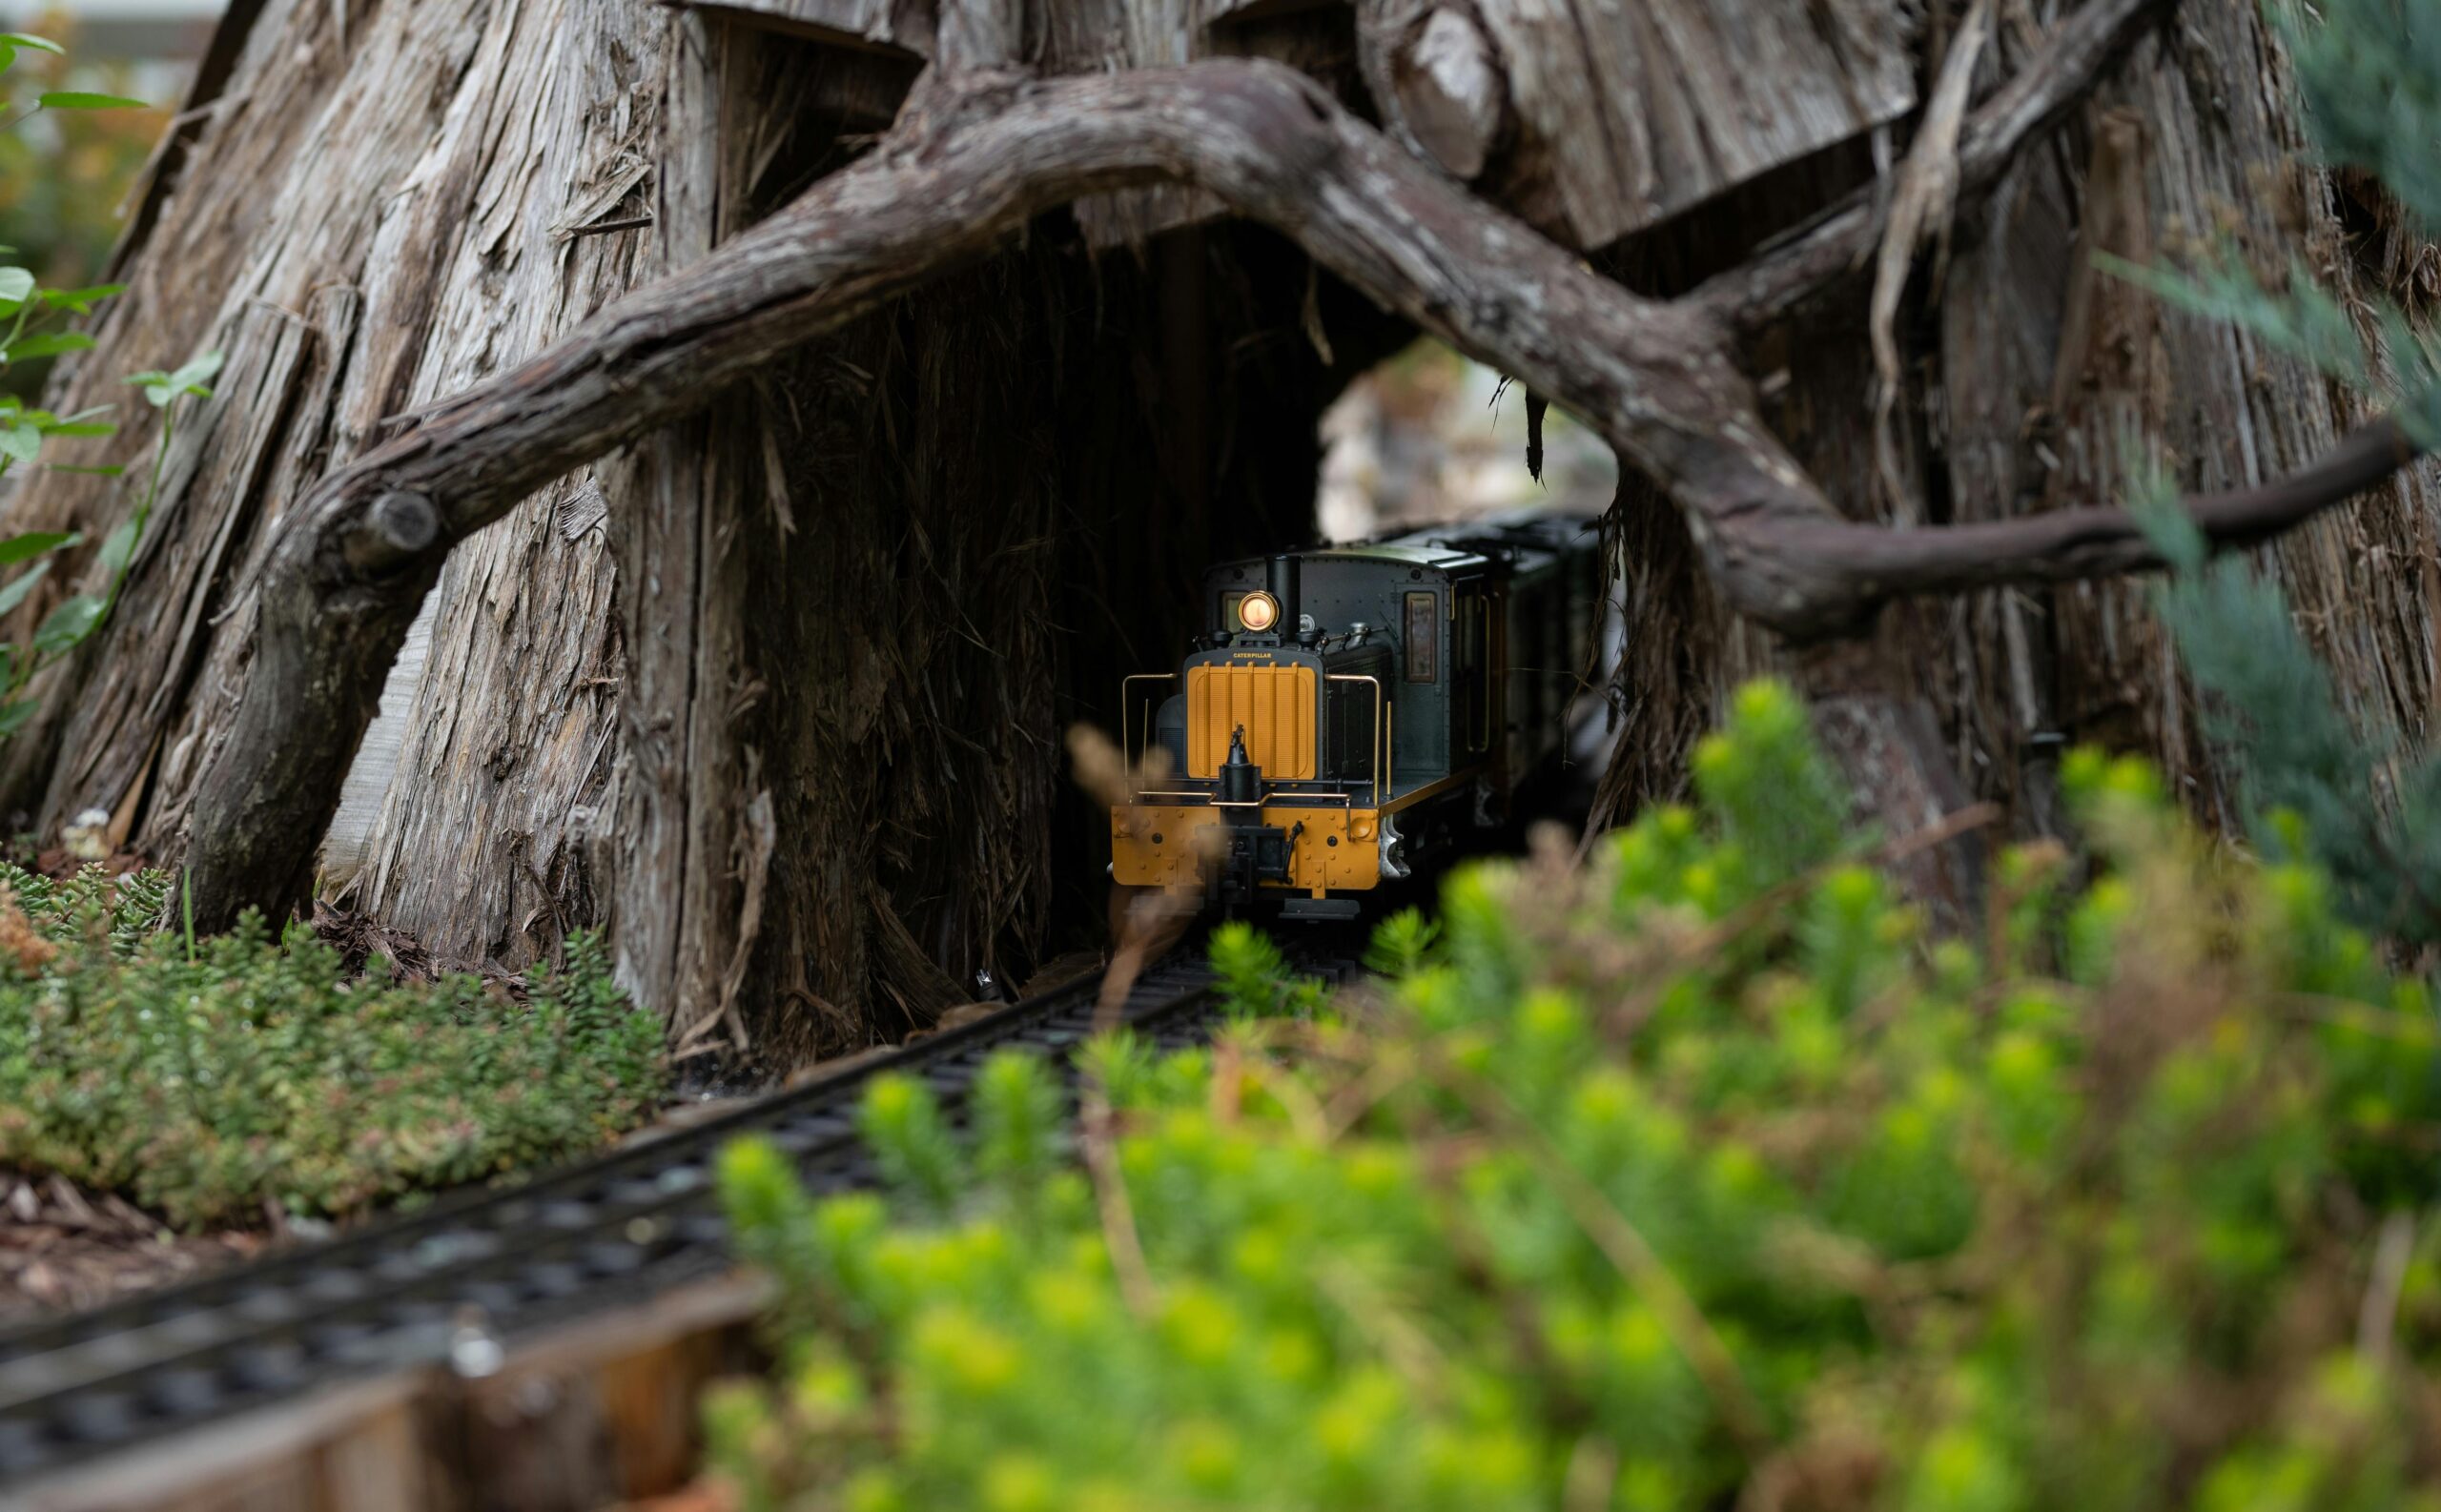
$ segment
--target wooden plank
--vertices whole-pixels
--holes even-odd
[[[400,1512],[430,1506],[433,1484],[414,1426],[414,1403],[441,1387],[442,1377],[428,1366],[319,1392],[300,1400],[170,1439],[95,1465],[0,1492],[0,1512]]]
[[[711,1379],[753,1366],[749,1326],[769,1301],[768,1284],[758,1277],[734,1272],[519,1342],[496,1374],[467,1381],[428,1363],[338,1386],[0,1493],[0,1512],[580,1512],[676,1489],[696,1468],[699,1395]]]

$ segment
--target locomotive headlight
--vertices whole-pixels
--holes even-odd
[[[1240,623],[1246,631],[1257,633],[1268,632],[1277,624],[1280,615],[1280,604],[1268,592],[1254,591],[1246,594],[1237,605]]]

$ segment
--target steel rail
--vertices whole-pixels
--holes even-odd
[[[1071,1051],[1092,1033],[1097,984],[1090,981],[996,1012],[700,1124],[536,1175],[511,1188],[458,1192],[411,1214],[94,1310],[0,1330],[0,1482],[14,1483],[369,1373],[441,1362],[474,1375],[523,1334],[651,1297],[728,1267],[727,1228],[712,1189],[717,1149],[739,1134],[757,1134],[793,1158],[810,1189],[825,1194],[871,1183],[875,1170],[852,1125],[862,1088],[886,1071],[921,1075],[960,1118],[966,1087],[988,1054],[1010,1046],[1042,1051],[1073,1084]],[[1177,1047],[1203,1039],[1212,1014],[1208,969],[1190,953],[1172,956],[1140,976],[1119,1012],[1119,1020],[1160,1046]]]

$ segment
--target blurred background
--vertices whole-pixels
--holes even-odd
[[[1615,461],[1605,444],[1555,408],[1545,417],[1545,475],[1539,483],[1526,471],[1526,395],[1521,388],[1433,338],[1425,338],[1353,381],[1321,420],[1325,456],[1318,489],[1317,526],[1324,541],[1346,541],[1539,502],[1594,513],[1607,506],[1615,488]]]
[[[73,89],[122,94],[154,103],[149,111],[41,112],[0,136],[0,243],[15,249],[10,260],[31,268],[49,287],[75,287],[95,280],[122,224],[123,202],[173,112],[222,7],[221,0],[81,0],[73,6],[0,0],[0,30],[33,33],[58,42],[69,51],[64,58],[24,49],[7,78],[12,103],[49,90]]]

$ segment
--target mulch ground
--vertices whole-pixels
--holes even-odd
[[[177,1236],[122,1198],[87,1194],[58,1176],[29,1177],[0,1171],[0,1325],[22,1321],[31,1315],[95,1306],[132,1293],[175,1283],[221,1265],[251,1257],[276,1239],[271,1234],[243,1232]]]

